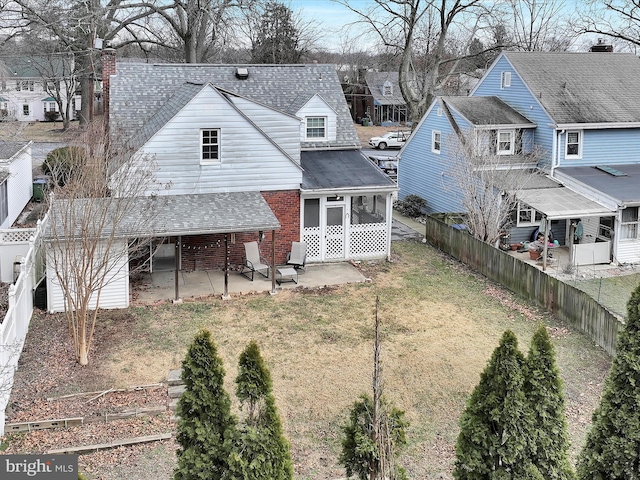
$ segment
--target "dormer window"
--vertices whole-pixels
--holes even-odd
[[[327,138],[326,125],[326,117],[306,117],[306,140],[323,140]]]
[[[393,94],[393,85],[390,81],[386,81],[383,86],[382,91],[383,95],[386,96],[392,96]]]

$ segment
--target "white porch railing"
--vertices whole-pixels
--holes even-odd
[[[9,287],[8,298],[8,310],[0,326],[0,435],[4,435],[5,411],[8,403],[14,376],[33,312],[33,305],[34,291],[41,267],[38,263],[40,259],[41,232],[46,221],[46,216],[44,222],[38,222],[37,228],[32,231],[32,235],[29,240],[29,249],[19,267],[19,274],[14,284]]]

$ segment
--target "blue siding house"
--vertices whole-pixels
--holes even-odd
[[[400,199],[412,193],[427,199],[428,212],[461,213],[460,188],[448,174],[452,161],[451,145],[465,141],[462,131],[492,131],[489,142],[500,152],[501,146],[515,146],[518,151],[504,152],[504,164],[514,169],[514,155],[524,156],[517,168],[530,169],[544,176],[517,191],[518,206],[508,222],[512,241],[528,240],[537,228],[549,228],[561,245],[571,245],[574,263],[640,263],[640,105],[640,60],[633,54],[545,52],[502,52],[468,97],[440,97],[435,100],[402,150],[398,178]],[[536,149],[535,165],[527,162],[526,155],[531,146]],[[575,242],[574,228],[579,219],[582,224],[582,237]],[[494,108],[501,108],[506,116],[500,116]],[[439,149],[434,148],[439,138],[441,145]]]

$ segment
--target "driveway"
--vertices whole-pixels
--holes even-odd
[[[48,153],[57,148],[66,146],[66,143],[60,142],[34,142],[32,145],[32,165],[34,169],[39,169],[41,166]]]

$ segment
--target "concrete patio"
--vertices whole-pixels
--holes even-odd
[[[306,271],[299,271],[297,284],[293,282],[283,282],[280,286],[277,282],[275,292],[286,289],[301,288],[318,288],[329,286],[363,282],[367,280],[361,272],[350,262],[307,265]],[[132,304],[147,304],[175,300],[175,272],[168,268],[164,269],[161,267],[152,273],[145,273],[131,285],[132,299]],[[220,270],[203,270],[205,271],[178,272],[178,291],[180,299],[211,297],[222,297],[224,290],[224,272]],[[228,291],[230,295],[245,294],[255,292],[270,292],[272,288],[272,280],[256,273],[253,282],[235,271],[231,271],[228,278]]]

